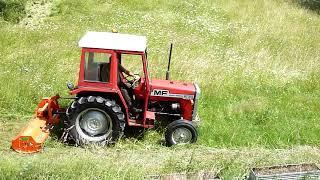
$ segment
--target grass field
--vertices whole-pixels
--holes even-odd
[[[320,25],[319,4],[317,0],[292,1],[268,0],[252,1],[248,0],[210,1],[123,1],[100,0],[96,1],[58,0],[21,1],[11,0],[0,0],[0,143],[0,179],[17,178],[65,179],[70,178],[90,179],[99,178],[139,179],[150,174],[207,170],[218,172],[227,179],[232,177],[242,177],[247,174],[249,168],[258,165],[269,165],[285,163],[314,162],[319,164],[320,121]],[[119,32],[146,35],[148,39],[148,55],[150,71],[153,78],[164,78],[167,63],[168,49],[170,42],[174,43],[172,70],[172,79],[198,82],[202,90],[199,111],[202,121],[198,143],[187,147],[167,148],[159,144],[162,134],[156,131],[148,131],[141,140],[133,139],[124,139],[114,147],[86,149],[67,147],[56,141],[54,137],[49,140],[44,153],[33,155],[20,155],[12,152],[9,148],[11,139],[29,119],[41,97],[56,94],[66,95],[68,91],[65,85],[68,80],[76,83],[80,50],[77,46],[78,39],[87,31],[109,31],[115,27]]]

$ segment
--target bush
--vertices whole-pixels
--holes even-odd
[[[298,0],[298,3],[302,6],[309,9],[313,10],[319,13],[320,13],[320,0]]]
[[[0,16],[6,21],[12,22],[14,23],[18,23],[26,14],[25,8],[26,0],[0,0]]]
[[[52,15],[66,15],[76,13],[82,13],[80,14],[87,12],[90,7],[92,7],[88,4],[92,1],[87,1],[69,0],[60,0],[59,2],[58,0],[54,8],[53,6],[52,13]]]

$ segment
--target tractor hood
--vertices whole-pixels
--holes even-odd
[[[196,85],[189,83],[180,82],[167,80],[155,80],[155,79],[151,81],[151,96],[160,96],[165,97],[176,98],[191,99],[193,100],[196,94]]]

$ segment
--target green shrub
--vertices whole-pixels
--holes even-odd
[[[26,0],[0,0],[0,15],[4,20],[15,23],[18,23],[26,14],[25,8]]]
[[[313,10],[319,13],[320,13],[320,0],[296,0],[298,3],[299,4],[304,7],[308,9]]]
[[[52,11],[52,15],[66,15],[75,13],[79,13],[82,14],[88,12],[89,10],[92,6],[89,3],[92,1],[87,1],[69,0],[59,0],[61,1],[57,1],[55,6],[53,7]]]

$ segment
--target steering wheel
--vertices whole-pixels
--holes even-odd
[[[134,74],[134,76],[129,76],[131,75],[126,76],[125,79],[130,85],[129,89],[130,88],[134,89],[135,88],[140,84],[141,78],[139,74]]]

